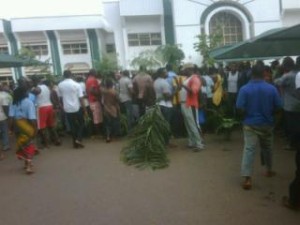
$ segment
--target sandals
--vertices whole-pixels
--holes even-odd
[[[248,177],[244,179],[246,180],[243,182],[242,187],[244,190],[248,190],[252,189],[252,184],[251,179],[252,178]]]
[[[25,171],[27,175],[30,175],[34,173],[33,166],[31,160],[26,160],[25,163]]]
[[[74,148],[84,148],[84,145],[82,144],[83,143],[77,140],[74,142]]]

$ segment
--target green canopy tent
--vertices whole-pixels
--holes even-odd
[[[210,56],[217,61],[231,61],[252,60],[274,58],[279,58],[285,56],[293,56],[300,55],[300,24],[287,28],[272,29],[252,39],[237,43],[238,44],[229,45],[214,49],[210,52]]]
[[[46,65],[46,64],[37,60],[29,58],[18,58],[18,57],[6,54],[0,54],[0,68],[18,67],[29,66],[39,66]]]

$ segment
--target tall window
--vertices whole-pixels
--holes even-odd
[[[85,43],[64,43],[63,45],[62,43],[63,53],[66,55],[85,54],[89,53],[88,52],[87,44]]]
[[[132,34],[128,34],[128,45],[131,46],[146,46],[161,45],[162,41],[161,40],[161,34],[159,33],[130,33]]]
[[[210,22],[209,25],[210,33],[214,33],[215,32],[220,28],[223,36],[223,43],[224,45],[229,44],[231,44],[239,42],[243,40],[243,30],[241,21],[235,16],[230,13],[226,12],[219,12],[212,17]]]

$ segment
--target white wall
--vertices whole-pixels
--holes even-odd
[[[207,6],[205,6],[196,2],[189,1],[183,0],[173,0],[173,17],[175,26],[196,26],[200,25],[200,20],[202,12],[204,11]]]
[[[160,16],[148,16],[142,17],[139,16],[135,17],[127,17],[125,18],[126,30],[126,35],[132,33],[161,33],[162,35],[162,30]],[[139,55],[139,53],[145,50],[154,50],[159,46],[128,46],[127,42],[124,44],[128,47],[127,48],[128,53],[126,57],[127,64],[129,68],[132,60]]]
[[[184,61],[187,62],[195,63],[196,64],[200,64],[200,60],[201,58],[200,53],[195,51],[193,47],[194,43],[195,43],[199,40],[195,37],[199,34],[200,30],[200,28],[199,27],[195,27],[189,26],[191,27],[185,26],[181,26],[176,29],[177,44],[179,44],[181,48],[184,52],[185,53],[185,57]]]
[[[255,32],[255,36],[260,35],[260,34],[269,30],[282,27],[282,25],[281,21],[276,22],[278,23],[273,22],[271,23],[256,23],[254,29]]]
[[[291,9],[300,8],[300,1],[298,0],[282,0],[282,6],[284,10],[287,9]]]
[[[85,43],[87,38],[84,30],[65,30],[63,31],[57,31],[57,33],[59,36],[60,41],[63,42],[80,41],[84,41]]]
[[[269,22],[278,22],[280,19],[280,5],[278,0],[256,0],[250,3],[245,5],[245,6],[250,12],[254,20],[254,22],[260,22],[262,23],[266,21]]]
[[[47,42],[47,38],[44,33],[45,32],[22,32],[20,33],[16,33],[16,35],[18,39],[21,43],[39,43],[43,42],[45,43]]]
[[[105,19],[100,15],[88,15],[84,16],[69,16],[47,17],[26,18],[18,19],[11,19],[12,28],[13,32],[32,31],[56,30],[80,29],[99,28],[109,30],[111,29],[109,25]]]
[[[97,30],[98,42],[100,50],[100,58],[103,57],[103,53],[104,55],[106,51],[105,49],[106,45],[105,47],[106,43],[106,34],[100,30]]]
[[[0,19],[0,33],[4,33],[3,20]]]
[[[106,19],[113,29],[116,48],[117,58],[118,56],[118,60],[119,64],[125,68],[126,68],[126,54],[125,47],[124,43],[125,43],[123,32],[123,28],[122,21],[120,15],[120,9],[118,0],[113,2],[103,2],[103,5],[104,15]]]
[[[67,63],[68,64],[77,63],[81,63],[88,64],[91,69],[92,66],[90,53],[89,46],[88,48],[88,52],[87,54],[69,55],[64,55],[61,43],[69,38],[74,40],[74,38],[72,38],[72,32],[64,32],[62,33],[57,31],[56,34],[58,42],[58,45],[61,63],[61,67],[64,69]],[[87,37],[84,31],[80,31],[76,34],[81,37],[82,37],[82,32],[84,33],[84,37],[85,37],[84,41],[88,44]],[[62,36],[62,41],[61,39]]]
[[[162,0],[121,0],[120,3],[120,15],[123,16],[128,16],[147,15],[162,15],[163,13],[163,4]]]
[[[126,17],[125,20],[126,27],[127,33],[140,33],[147,32],[145,33],[154,32],[159,32],[160,34],[161,30],[160,17],[158,16],[145,16],[141,17],[140,16],[136,17]]]
[[[201,16],[205,9],[213,3],[213,1],[205,0],[195,0],[191,1],[183,0],[173,0],[173,7],[175,30],[175,38],[177,43],[182,45],[182,49],[186,56],[185,61],[188,61],[199,64],[201,60],[200,54],[193,49],[193,45],[196,41],[195,36],[201,33],[200,22]],[[257,0],[251,1],[241,0],[240,2],[251,14],[254,20],[254,25],[253,30],[255,36],[270,29],[280,27],[282,27],[279,1],[271,0]],[[233,13],[241,20],[244,27],[244,39],[251,38],[251,33],[250,24],[245,16],[241,11],[235,8],[226,6],[222,9]],[[220,10],[216,9],[208,15],[208,19]],[[206,21],[205,28],[207,34],[208,32],[208,21]]]
[[[284,14],[283,19],[283,26],[286,27],[292,26],[300,23],[300,8],[299,6],[299,11],[289,11]],[[300,4],[300,1],[299,2]]]

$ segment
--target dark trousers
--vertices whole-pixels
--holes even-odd
[[[160,111],[161,109],[162,114],[165,119],[169,124],[170,126],[172,113],[172,108],[170,107],[160,106]]]
[[[228,93],[227,96],[227,102],[228,112],[228,116],[231,116],[236,117],[236,107],[237,93]]]
[[[121,135],[120,134],[120,124],[119,117],[114,117],[109,115],[105,115],[105,122],[106,136],[110,138],[112,135],[117,136]]]
[[[127,120],[128,124],[128,130],[132,130],[130,129],[132,128],[134,123],[133,110],[133,106],[132,101],[128,101],[121,103],[121,112],[126,115]]]
[[[170,107],[160,106],[160,109],[164,118],[168,123],[170,126],[172,113],[172,108]],[[168,135],[165,140],[166,144],[169,144],[169,140],[170,138]]]
[[[186,130],[182,113],[181,112],[181,106],[180,104],[172,107],[171,123],[170,124],[172,133],[174,137],[185,137],[186,135]]]
[[[296,166],[296,171],[294,180],[291,183],[289,187],[289,197],[290,203],[291,205],[300,207],[300,121],[300,112],[285,112],[285,116],[287,125],[287,129],[289,133],[290,137],[291,145],[296,148],[296,154],[295,158]]]
[[[82,141],[83,132],[84,126],[84,119],[82,110],[81,108],[78,112],[70,113],[66,113],[66,115],[68,122],[70,126],[72,138],[73,140],[73,144],[75,144],[75,141]]]
[[[139,108],[139,117],[143,116],[144,115],[146,111],[146,107],[145,103],[143,99],[137,99],[136,102]]]

